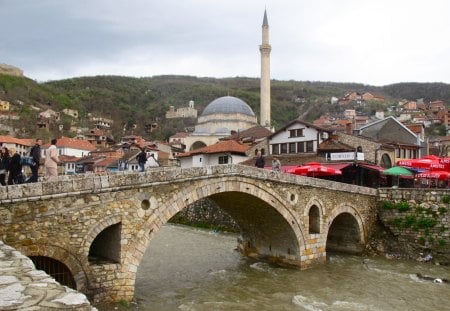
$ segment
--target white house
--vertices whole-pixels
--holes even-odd
[[[59,155],[70,156],[81,157],[89,155],[90,152],[97,149],[88,141],[65,137],[57,138],[56,148],[57,147]],[[47,144],[42,147],[43,150],[47,150],[50,146],[50,144]]]
[[[332,131],[311,124],[298,119],[295,119],[276,132],[269,136],[270,153],[275,155],[280,154],[290,154],[313,153],[317,153],[318,145],[328,138]]]
[[[178,157],[180,161],[180,165],[182,168],[193,167],[202,167],[211,165],[226,164],[235,164],[240,163],[248,159],[246,152],[249,148],[249,146],[232,140],[227,140],[225,141],[221,141],[215,144],[194,150],[190,152],[179,154]]]

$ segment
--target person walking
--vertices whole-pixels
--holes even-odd
[[[280,172],[281,170],[281,163],[277,157],[273,157],[272,162],[272,170],[275,171]]]
[[[23,182],[22,168],[21,159],[21,155],[16,152],[15,148],[11,148],[9,149],[10,155],[10,159],[8,167],[9,174],[8,179],[8,185],[19,184]]]
[[[56,146],[57,140],[58,139],[52,139],[51,142],[51,146],[47,149],[45,161],[46,176],[48,177],[48,181],[53,181],[57,178],[58,174],[57,172],[57,168],[59,161],[58,154],[58,150]]]
[[[4,186],[6,185],[6,183],[7,179],[6,179],[9,163],[10,159],[9,152],[7,148],[3,146],[0,151],[0,184]]]
[[[41,154],[41,148],[42,140],[40,139],[36,139],[35,144],[31,149],[30,154],[30,158],[31,156],[33,160],[31,165],[30,166],[30,167],[32,174],[28,180],[27,179],[27,183],[31,183],[39,181],[38,180],[38,173],[40,164]]]
[[[262,155],[261,151],[259,151],[258,150],[256,159],[255,164],[255,166],[258,168],[264,168],[265,166],[265,161],[263,156]]]

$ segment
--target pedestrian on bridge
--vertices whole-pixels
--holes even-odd
[[[31,172],[32,172],[32,176],[27,180],[27,183],[31,183],[39,181],[38,180],[38,172],[40,164],[41,154],[41,148],[42,140],[40,139],[36,139],[35,144],[31,149],[30,153],[30,157],[32,157],[32,162],[30,166]]]
[[[259,151],[258,150],[256,159],[255,164],[255,166],[258,168],[264,168],[265,166],[265,160],[263,156],[262,155],[261,151]]]
[[[46,176],[47,176],[49,181],[54,181],[57,177],[58,173],[57,172],[57,167],[59,162],[58,151],[57,146],[56,148],[57,139],[52,139],[51,142],[51,146],[47,149],[45,161]]]
[[[273,157],[272,162],[272,170],[275,171],[280,172],[281,170],[281,163],[277,157]]]
[[[10,158],[8,149],[4,146],[1,148],[0,155],[0,184],[4,186],[5,184],[6,186],[6,178],[9,164]]]

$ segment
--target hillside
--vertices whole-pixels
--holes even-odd
[[[14,104],[14,108],[21,116],[21,135],[37,135],[35,126],[37,111],[30,109],[31,105],[44,109],[50,108],[57,111],[67,108],[79,110],[80,123],[84,123],[88,112],[114,120],[113,134],[116,139],[125,134],[138,134],[153,139],[166,139],[172,134],[194,124],[196,120],[188,119],[164,120],[165,113],[171,105],[176,108],[186,107],[189,100],[195,100],[195,107],[200,114],[207,104],[218,97],[229,95],[238,97],[248,103],[257,115],[259,115],[259,79],[238,77],[221,79],[184,76],[161,76],[138,78],[115,76],[84,77],[39,83],[24,77],[15,77],[0,74],[0,99],[7,100]],[[331,96],[341,97],[349,91],[372,92],[386,97],[386,104],[396,104],[400,98],[413,99],[422,98],[426,101],[441,99],[450,104],[450,85],[441,83],[403,83],[380,87],[349,83],[282,81],[272,80],[272,113],[273,125],[277,128],[301,115],[306,120],[311,121],[328,111],[339,111],[340,107],[330,104]],[[160,128],[150,134],[145,134],[145,125],[157,121]],[[69,128],[70,119],[64,118],[65,128]],[[376,107],[369,106],[369,110]]]

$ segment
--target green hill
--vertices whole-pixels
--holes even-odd
[[[177,108],[187,106],[190,100],[194,100],[199,115],[209,102],[219,97],[229,95],[239,97],[250,105],[258,117],[259,113],[259,79],[238,77],[221,79],[184,76],[161,76],[138,78],[115,76],[106,76],[84,77],[39,83],[24,77],[15,77],[0,74],[0,99],[10,101],[21,117],[21,135],[26,136],[38,135],[35,125],[38,112],[30,108],[34,106],[43,109],[50,108],[57,111],[67,108],[78,110],[80,118],[78,126],[88,125],[85,121],[88,113],[114,120],[113,134],[116,139],[126,134],[137,134],[152,139],[166,139],[172,134],[196,123],[194,119],[179,119],[165,120],[165,114],[171,105]],[[398,100],[404,98],[412,100],[423,97],[426,101],[440,99],[450,103],[450,85],[441,83],[403,83],[380,87],[349,83],[283,81],[273,80],[271,85],[273,125],[278,128],[301,115],[310,122],[327,111],[337,111],[342,108],[330,104],[330,97],[341,97],[349,91],[370,92],[385,96],[388,104],[396,104]],[[149,134],[145,134],[145,125],[156,121],[160,125],[158,130]],[[64,128],[69,128],[70,118],[63,116]],[[57,135],[57,129],[52,129],[50,135]]]

